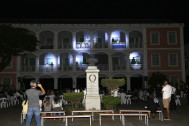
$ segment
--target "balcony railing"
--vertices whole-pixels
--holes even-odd
[[[126,70],[126,65],[113,65],[113,71],[122,71]]]
[[[40,49],[53,49],[53,46],[42,45],[41,44]]]
[[[76,66],[76,70],[79,71],[83,71],[87,69],[88,68],[88,64],[80,64]]]
[[[126,46],[125,42],[112,42],[112,48],[125,48]]]
[[[39,70],[42,72],[50,72],[54,71],[54,65],[50,65],[46,64],[47,65],[41,65],[39,66]]]
[[[26,65],[22,65],[21,67],[21,71],[24,72],[34,72],[35,70],[35,66],[33,65],[28,66]]]
[[[108,71],[109,69],[109,65],[107,64],[98,64],[97,67],[100,71]]]
[[[73,66],[59,66],[59,71],[72,71],[73,70]]]
[[[131,70],[142,70],[143,69],[143,65],[141,64],[131,64]]]
[[[71,49],[72,47],[72,45],[70,44],[64,44],[62,45],[58,45],[58,49]]]
[[[80,49],[81,48],[90,48],[90,42],[76,42],[76,48]]]

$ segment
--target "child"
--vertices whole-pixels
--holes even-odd
[[[23,119],[26,119],[26,117],[28,106],[28,100],[26,98],[22,103],[22,107]]]

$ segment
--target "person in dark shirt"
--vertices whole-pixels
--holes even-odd
[[[26,126],[30,126],[33,115],[33,114],[35,115],[35,119],[37,124],[37,126],[41,126],[40,116],[40,112],[39,97],[40,95],[44,95],[45,94],[45,90],[43,88],[41,84],[36,84],[36,83],[33,79],[30,83],[31,88],[27,90],[26,89],[26,93],[28,100],[28,104],[27,117]],[[37,90],[36,87],[38,87],[42,90]]]
[[[162,88],[161,84],[157,84],[157,87],[155,89],[155,93],[156,97],[159,101],[159,104],[160,110],[163,110],[163,106],[162,95]]]
[[[158,102],[155,101],[154,103],[154,97],[152,93],[147,97],[146,106],[144,107],[148,110],[152,111],[151,112],[151,114],[149,113],[149,118],[151,118],[151,115],[152,113],[152,118],[154,118],[157,110],[158,110]]]

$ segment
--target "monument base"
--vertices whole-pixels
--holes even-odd
[[[100,97],[99,95],[95,96],[86,96],[86,102],[85,106],[86,104],[85,109],[88,110],[101,110],[101,106]]]

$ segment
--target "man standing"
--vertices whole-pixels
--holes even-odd
[[[26,89],[26,93],[28,100],[28,104],[27,117],[26,126],[30,126],[31,121],[34,113],[35,117],[35,118],[37,125],[37,126],[41,126],[40,117],[40,112],[39,97],[40,95],[44,95],[45,94],[45,90],[43,88],[41,84],[36,84],[36,83],[33,79],[30,83],[31,88],[27,90]],[[41,90],[41,91],[36,89],[37,85]]]
[[[168,84],[168,81],[164,81],[164,85],[162,85],[163,89],[162,88],[163,98],[163,103],[164,107],[166,110],[166,115],[165,120],[170,120],[170,115],[169,104],[171,100],[172,87]]]

